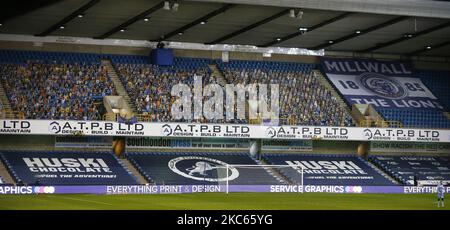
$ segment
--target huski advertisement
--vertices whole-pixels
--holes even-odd
[[[344,97],[349,104],[370,104],[376,108],[416,109],[439,110],[444,109],[436,97],[432,93],[423,83],[420,79],[415,77],[412,67],[408,63],[389,61],[382,61],[371,59],[341,59],[321,58],[322,70]]]
[[[59,185],[70,184],[77,184],[81,185],[98,184],[106,185],[119,183],[130,184],[135,184],[136,182],[132,176],[122,167],[118,161],[112,154],[99,152],[91,153],[59,152],[49,153],[32,151],[34,152],[1,152],[0,155],[8,164],[14,165],[15,172],[24,184],[38,184],[42,185],[55,184]]]

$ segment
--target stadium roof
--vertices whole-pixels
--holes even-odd
[[[293,47],[313,49],[324,49],[328,51],[363,52],[410,55],[450,56],[450,3],[442,1],[404,0],[379,1],[371,0],[318,0],[314,1],[276,0],[223,0],[169,1],[169,10],[165,9],[164,1],[154,0],[65,0],[43,0],[33,4],[16,1],[17,7],[2,7],[0,34],[24,34],[40,36],[64,36],[87,37],[100,39],[111,38],[158,41],[171,41],[213,44],[217,43],[265,46]],[[178,3],[178,11],[173,10],[173,3]],[[289,17],[293,8],[295,17]]]

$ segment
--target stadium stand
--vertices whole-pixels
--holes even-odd
[[[151,181],[156,184],[165,184],[169,185],[174,184],[220,184],[216,178],[226,178],[226,169],[223,168],[223,162],[226,164],[253,165],[257,164],[255,160],[251,158],[248,154],[240,153],[193,153],[189,152],[171,153],[161,152],[163,153],[153,152],[130,152],[125,155],[130,161],[148,181]],[[285,183],[280,179],[276,178],[263,168],[246,168],[236,167],[237,175],[230,171],[229,174],[230,179],[229,184],[248,185],[256,185],[281,184]],[[235,180],[230,178],[236,176]],[[223,185],[226,181],[221,181]],[[179,161],[173,160],[178,158]],[[176,173],[177,169],[180,173]]]
[[[398,121],[402,122],[404,127],[425,128],[450,128],[450,119],[441,111],[410,109],[378,109],[377,111],[381,113],[387,120]],[[450,76],[450,72],[444,71],[418,70],[415,73],[428,88],[440,101],[444,107],[444,111],[448,111],[450,107],[450,94],[448,77]]]
[[[104,54],[100,57],[103,59],[108,59],[117,64],[127,64],[142,65],[146,65],[150,64],[149,62],[149,58],[148,56],[136,55],[119,55],[113,54],[115,55],[109,54]]]
[[[440,111],[427,110],[405,109],[378,109],[377,111],[381,113],[385,118],[385,119],[393,121],[401,121],[404,127],[427,128],[450,128],[450,120]]]
[[[341,107],[337,100],[311,73],[311,71],[316,65],[309,64],[286,62],[253,61],[231,60],[226,63],[221,61],[217,61],[218,68],[223,72],[228,83],[237,84],[250,84],[255,83],[280,84],[280,115],[282,124],[344,126],[353,126],[353,122],[351,117],[345,109]]]
[[[0,154],[1,159],[15,181],[30,185],[36,184],[43,185],[129,185],[138,184],[136,178],[124,166],[115,155],[109,152],[93,152],[71,151],[18,151],[1,151]]]
[[[420,156],[379,156],[375,155],[368,158],[376,165],[381,168],[387,173],[398,180],[407,185],[413,185],[415,175],[417,181],[424,183],[435,181],[450,181],[450,157]]]
[[[142,58],[138,56],[122,57],[124,56],[111,57],[119,76],[129,95],[132,98],[138,113],[150,116],[150,121],[160,121],[165,122],[175,120],[171,119],[170,108],[171,103],[176,99],[170,95],[172,86],[181,83],[192,85],[194,75],[202,76],[204,84],[212,82],[210,75],[210,71],[207,65],[210,60],[195,58],[175,58],[173,66],[161,66],[141,63]],[[123,64],[124,61],[128,61],[131,63],[139,63],[141,64]]]
[[[0,71],[2,84],[7,93],[8,99],[12,108],[17,113],[18,118],[35,119],[65,119],[88,120],[97,120],[101,119],[101,104],[104,96],[114,94],[114,87],[107,75],[107,70],[98,64],[100,60],[97,55],[92,54],[24,51],[1,50],[0,53],[1,60]]]
[[[450,72],[446,71],[421,70],[417,70],[416,73],[421,79],[422,81],[433,93],[441,102],[446,108],[446,111],[449,111],[450,107],[450,92],[449,88],[450,84]]]
[[[118,56],[110,55],[111,58],[128,93],[134,100],[138,113],[150,114],[152,121],[174,121],[170,115],[170,104],[174,99],[170,94],[171,86],[179,82],[192,84],[194,74],[203,76],[203,84],[217,83],[216,79],[212,77],[207,64],[216,62],[219,69],[224,74],[228,84],[277,83],[281,85],[280,106],[280,113],[282,124],[320,125],[353,126],[353,122],[351,117],[344,108],[339,105],[337,99],[311,75],[311,70],[315,65],[288,62],[240,61],[234,60],[227,63],[217,60],[194,58],[175,58],[173,66],[159,66],[146,64],[141,56]],[[215,123],[248,123],[248,120],[235,120],[229,121],[207,121]]]
[[[118,72],[119,77],[136,108],[138,114],[142,114],[150,119],[146,120],[164,122],[175,121],[223,123],[250,123],[246,120],[215,120],[211,121],[199,120],[173,120],[170,113],[170,104],[176,99],[170,95],[171,87],[178,83],[192,84],[194,75],[203,76],[203,84],[218,83],[212,75],[208,65],[215,63],[229,84],[280,83],[280,124],[287,124],[329,126],[354,126],[354,122],[346,109],[340,105],[337,98],[311,74],[311,70],[316,68],[315,64],[309,64],[289,62],[234,60],[225,63],[220,60],[180,57],[175,58],[173,66],[161,66],[149,64],[148,56],[34,51],[0,50],[0,68],[1,80],[12,108],[19,118],[34,119],[58,119],[99,120],[102,116],[102,97],[115,94],[114,85],[108,77],[107,70],[99,63],[103,59],[110,59]],[[437,111],[406,109],[379,109],[378,111],[387,121],[400,121],[404,127],[425,128],[450,128],[450,120],[444,113]],[[447,77],[450,72],[442,71],[419,70],[417,74],[428,87],[442,102],[448,109],[450,102]]]
[[[0,63],[25,64],[30,61],[37,61],[47,63],[77,63],[96,64],[100,64],[100,55],[93,53],[86,53],[64,52],[58,52],[36,51],[32,51],[10,50],[0,50]]]
[[[263,159],[271,164],[279,165],[290,164],[295,166],[300,164],[303,165],[304,173],[303,181],[304,185],[356,185],[360,186],[369,185],[395,185],[394,181],[390,180],[388,176],[383,175],[377,170],[375,166],[366,161],[361,158],[354,155],[334,154],[277,154],[263,154]],[[279,172],[294,182],[299,181],[299,176],[298,176],[300,168],[296,169],[292,168],[279,168]]]

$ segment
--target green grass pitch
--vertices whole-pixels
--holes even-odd
[[[219,193],[197,193],[195,194],[171,194],[149,195],[93,195],[89,194],[59,195],[0,195],[0,210],[99,210],[215,210],[439,210],[449,210],[450,204],[443,208],[437,208],[436,194],[346,194],[312,193],[299,194],[295,193],[233,193],[229,194]]]

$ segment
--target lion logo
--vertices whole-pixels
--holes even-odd
[[[219,160],[211,158],[199,156],[184,156],[171,159],[168,163],[168,166],[172,171],[181,176],[195,180],[202,181],[214,182],[231,181],[239,177],[239,171],[233,166]],[[214,170],[221,171],[219,174],[217,171],[217,174],[213,173]],[[228,173],[226,171],[228,167]]]
[[[359,81],[364,88],[371,93],[378,95],[378,96],[390,99],[399,99],[403,98],[407,96],[407,91],[402,87],[401,83],[390,77],[375,73],[364,73],[359,76]]]

